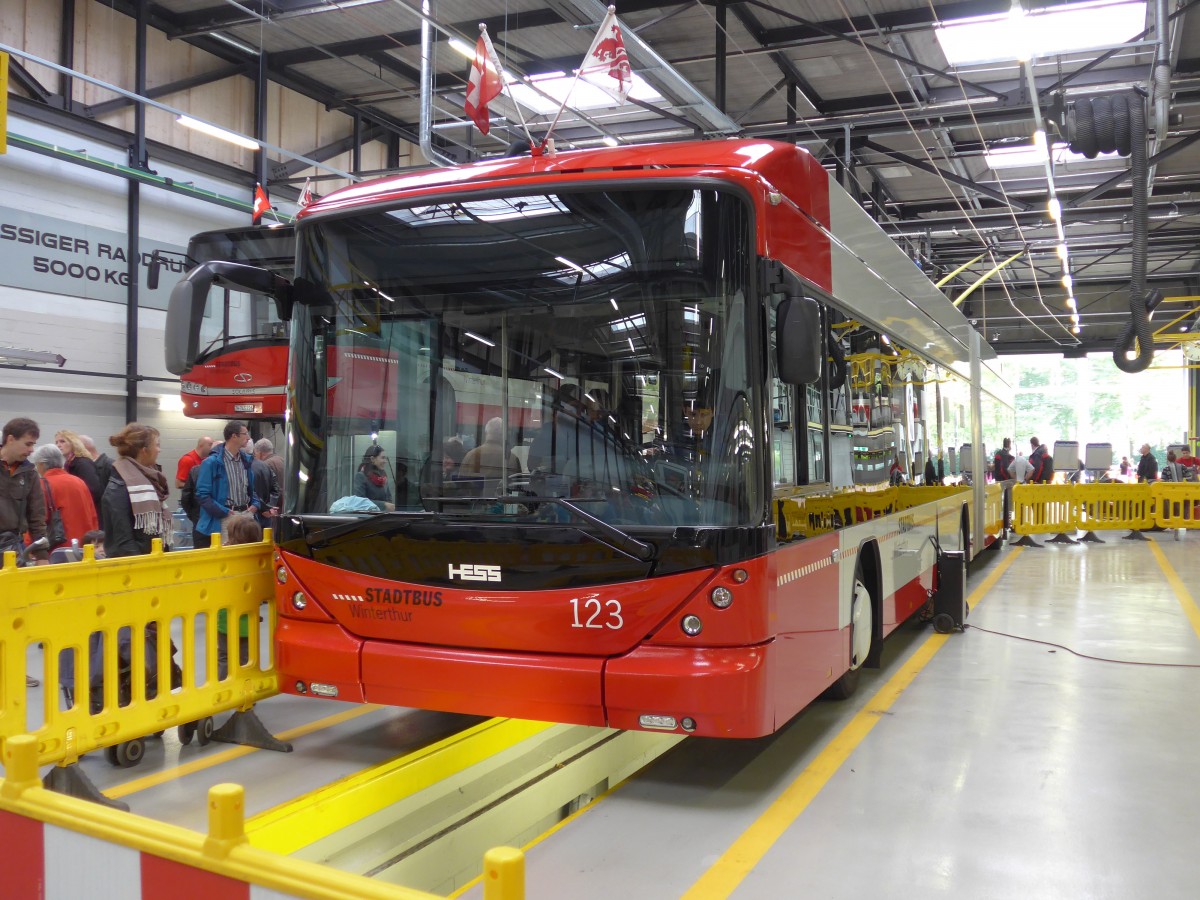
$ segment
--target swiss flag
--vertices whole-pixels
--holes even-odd
[[[502,93],[501,76],[493,64],[489,50],[486,32],[480,34],[475,50],[475,55],[469,75],[467,94],[464,108],[467,115],[484,135],[488,134],[490,129],[488,103]]]
[[[302,209],[313,202],[313,196],[310,183],[312,179],[306,179],[299,197],[298,206]]]
[[[253,213],[252,224],[259,224],[263,216],[271,207],[267,192],[259,182],[256,186],[253,203]]]

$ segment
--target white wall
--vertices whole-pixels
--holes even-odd
[[[56,352],[66,358],[65,369],[124,375],[126,361],[124,304],[9,287],[4,272],[0,270],[0,346]],[[124,179],[12,147],[0,159],[0,206],[126,233],[127,183]],[[52,441],[55,431],[65,428],[92,435],[100,449],[111,450],[106,439],[125,424],[124,380],[64,374],[42,365],[19,369],[0,368],[0,421],[25,414],[39,423],[43,442]],[[249,224],[249,215],[149,186],[141,186],[141,230],[143,237],[184,248],[193,232]],[[178,398],[177,386],[162,382],[141,382],[139,386],[138,419],[159,429],[162,435],[161,463],[173,486],[174,466],[203,433],[219,438],[222,422],[188,420],[179,412],[160,410],[158,397]],[[139,311],[138,370],[142,376],[170,377],[163,359],[164,311],[143,308]],[[12,117],[10,130],[74,149],[81,147],[81,139]],[[227,196],[240,196],[244,189],[150,162],[160,172]],[[88,153],[101,156],[99,148]]]

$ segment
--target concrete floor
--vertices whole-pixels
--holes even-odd
[[[1185,586],[1200,583],[1200,535],[1177,541],[1166,532],[1143,544],[1106,534],[1107,544],[1001,550],[971,572],[969,592],[1004,567],[985,597],[976,597],[967,632],[942,638],[914,624],[888,639],[883,668],[866,679],[850,702],[818,702],[769,739],[739,742],[694,739],[527,851],[527,897],[542,898],[898,898],[1195,898],[1200,890],[1196,832],[1200,819],[1200,703],[1200,613]],[[943,645],[821,787],[812,784],[859,710],[930,639]],[[1126,663],[1090,660],[1049,644]],[[984,632],[982,628],[1048,642],[1040,644]]]

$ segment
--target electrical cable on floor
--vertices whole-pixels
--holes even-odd
[[[971,629],[995,635],[1052,647],[1064,650],[1078,657],[1091,660],[1128,665],[1179,668],[1200,668],[1200,663],[1166,663],[1130,660],[1123,660],[1084,654],[1060,644],[983,628],[976,625],[963,623],[963,630]]]

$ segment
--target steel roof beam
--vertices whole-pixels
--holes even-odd
[[[212,71],[152,88],[147,89],[145,96],[153,99],[188,90],[238,75],[251,76],[246,63],[232,63]],[[84,108],[84,114],[92,118],[97,118],[133,105],[136,101],[127,97],[119,97],[112,100],[102,102]]]
[[[775,51],[770,53],[770,57],[780,71],[796,88],[806,102],[822,115],[827,113],[824,102],[819,94],[803,75],[795,64],[782,52]],[[767,48],[770,42],[765,28],[744,4],[738,3],[732,7],[735,16],[760,47]]]
[[[905,154],[891,149],[867,139],[862,146],[873,151],[910,166],[937,176],[972,191],[1023,211],[1027,211],[1033,208],[1032,204],[1015,197],[1007,196],[1000,191],[978,183]]]

